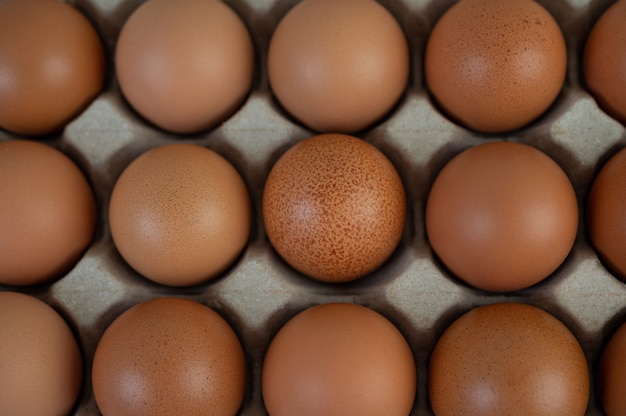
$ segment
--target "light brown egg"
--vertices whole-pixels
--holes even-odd
[[[99,409],[103,416],[180,416],[236,416],[244,396],[246,381],[246,367],[243,349],[234,331],[222,317],[211,309],[197,302],[176,298],[163,298],[145,302],[131,308],[118,317],[107,329],[98,343],[93,362],[92,379],[94,395]]]
[[[45,303],[31,296],[15,292],[0,292],[0,413],[9,416],[63,416],[70,415],[80,393],[83,376],[83,368],[81,352],[72,332],[67,324],[57,312]]]
[[[124,96],[138,113],[162,129],[178,133],[193,133],[212,128],[233,114],[244,101],[252,84],[254,72],[254,50],[249,32],[237,14],[223,2],[210,0],[149,0],[141,5],[124,24],[119,36],[115,54],[116,73]]]
[[[492,142],[473,147],[456,156],[442,169],[432,186],[426,205],[426,230],[430,244],[438,257],[453,274],[472,286],[491,291],[511,291],[526,288],[546,278],[564,261],[573,246],[578,226],[578,204],[572,184],[561,168],[545,154],[527,145],[509,142]]]
[[[587,363],[583,350],[574,335],[555,317],[533,306],[515,303],[500,303],[477,308],[467,313],[453,323],[438,340],[429,362],[428,388],[430,401],[434,414],[438,416],[458,415],[475,416],[528,416],[582,416],[586,412],[590,391],[590,383]]]
[[[603,109],[622,123],[626,124],[626,80],[626,49],[624,45],[626,41],[626,1],[621,0],[614,3],[598,20],[590,33],[586,43],[583,60],[583,72],[586,85],[597,101]]]
[[[393,108],[406,88],[409,71],[409,54],[408,45],[401,28],[395,19],[382,5],[372,0],[305,0],[294,6],[280,22],[272,36],[268,52],[268,75],[273,93],[288,113],[310,128],[323,133],[351,133],[365,129],[381,119]]]
[[[96,221],[96,204],[89,183],[79,168],[66,155],[48,145],[31,141],[15,140],[0,143],[0,232],[0,284],[19,286],[44,284],[59,278],[73,267],[83,254],[93,239]]]
[[[532,0],[463,0],[453,5],[441,18],[434,27],[427,42],[424,61],[426,82],[433,97],[448,116],[471,129],[484,132],[503,132],[523,127],[537,118],[548,109],[559,93],[565,78],[567,63],[567,53],[563,34],[553,17],[538,3]]]
[[[599,257],[612,273],[623,279],[626,279],[626,257],[623,252],[626,245],[626,149],[622,149],[612,157],[602,168],[596,177],[588,196],[586,217],[588,235]]]
[[[395,326],[383,316],[368,308],[353,304],[336,303],[316,306],[302,312],[290,320],[277,334],[270,345],[263,363],[262,382],[263,401],[270,416],[313,416],[368,415],[409,416],[416,394],[416,370],[412,353],[405,339]]]
[[[601,405],[607,416],[622,416],[626,414],[626,325],[622,324],[609,340],[602,353],[597,375],[598,377],[598,389]]]
[[[240,175],[228,161],[214,151],[192,144],[171,144],[155,148],[141,155],[128,166],[117,180],[111,196],[109,211],[111,233],[115,244],[121,255],[131,266],[145,277],[161,284],[173,286],[188,286],[203,283],[217,276],[233,264],[247,243],[251,224],[251,207],[248,191]]]
[[[98,34],[88,19],[76,9],[65,2],[50,0],[5,0],[0,3],[0,128],[24,135],[42,135],[58,132],[93,100],[103,87],[105,64],[104,50]]]
[[[334,134],[326,134],[313,137],[298,143],[281,156],[272,169],[265,184],[263,196],[263,219],[270,242],[284,260],[301,272],[315,279],[330,282],[342,282],[360,278],[377,269],[386,261],[398,245],[404,228],[406,213],[406,197],[400,177],[394,167],[384,154],[367,142],[351,136]]]

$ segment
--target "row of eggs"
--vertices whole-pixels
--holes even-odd
[[[354,133],[371,126],[391,111],[405,90],[409,75],[410,59],[407,41],[399,24],[385,8],[373,0],[306,0],[293,7],[275,28],[266,59],[269,81],[275,97],[291,116],[315,132]],[[450,118],[473,130],[484,132],[506,132],[525,126],[547,110],[561,90],[566,75],[567,55],[565,40],[555,19],[534,0],[462,0],[446,11],[431,32],[424,53],[425,81],[435,101]],[[182,134],[210,129],[234,113],[246,97],[252,85],[255,66],[254,46],[246,27],[236,13],[222,2],[209,0],[150,0],[140,6],[127,20],[118,37],[114,61],[117,80],[126,99],[143,117],[164,130]],[[37,135],[57,132],[98,94],[103,85],[106,58],[97,32],[75,8],[55,0],[5,0],[0,6],[0,127],[18,134]],[[583,67],[586,85],[607,112],[623,122],[626,114],[624,56],[626,0],[615,3],[598,21],[588,38]]]

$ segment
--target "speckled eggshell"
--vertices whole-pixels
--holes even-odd
[[[601,404],[607,416],[622,416],[626,415],[626,325],[622,324],[609,340],[602,353],[597,375],[598,377],[598,391]]]
[[[567,63],[566,45],[562,32],[553,17],[538,3],[532,0],[462,0],[453,5],[440,19],[433,29],[427,42],[424,59],[426,83],[434,99],[451,118],[474,130],[494,133],[514,130],[530,123],[547,110],[559,93],[565,78]]]
[[[603,109],[622,123],[626,124],[626,72],[626,34],[626,0],[621,0],[614,3],[598,20],[590,33],[586,43],[583,59],[583,72],[586,85],[589,90]]]
[[[444,333],[436,344],[429,362],[428,390],[431,406],[436,416],[462,415],[471,416],[529,415],[540,416],[582,416],[586,412],[590,391],[589,371],[584,353],[576,338],[558,319],[544,311],[530,305],[515,303],[501,303],[476,308],[455,321]]]
[[[506,292],[527,288],[545,279],[561,265],[571,251],[578,229],[578,203],[574,189],[566,174],[557,163],[544,153],[530,146],[512,142],[489,142],[467,149],[448,162],[435,179],[426,202],[425,223],[429,242],[437,256],[454,275],[470,285],[485,290]]]
[[[0,414],[10,416],[65,416],[70,414],[80,393],[83,376],[83,366],[81,352],[74,336],[67,323],[53,308],[35,297],[15,292],[0,292]]]
[[[43,143],[23,140],[13,140],[0,143],[0,284],[23,286],[47,284],[63,276],[77,263],[93,239],[96,222],[96,202],[89,182],[75,163],[63,153]]]
[[[251,204],[246,186],[236,169],[218,153],[198,145],[177,143],[161,146],[148,151],[137,158],[126,168],[115,184],[110,200],[109,217],[113,240],[122,257],[136,270],[149,279],[168,286],[188,286],[203,283],[218,276],[236,260],[246,245],[250,231],[251,219]]]
[[[592,187],[588,196],[586,217],[588,234],[597,253],[600,258],[610,271],[622,279],[626,279],[626,149],[622,149],[612,157],[602,168],[594,180]]]
[[[118,317],[106,330],[99,342],[94,357],[92,374],[93,390],[98,407],[103,416],[228,416],[236,415],[244,396],[246,381],[246,367],[243,349],[235,333],[224,319],[210,308],[194,301],[177,298],[161,298],[142,303],[131,308]]]
[[[384,317],[371,309],[359,305],[342,303],[332,303],[312,307],[300,313],[286,323],[274,338],[264,359],[262,377],[262,395],[267,410],[270,416],[341,416],[348,415],[371,416],[407,416],[411,412],[416,393],[416,372],[414,359],[408,344],[396,327]]]
[[[406,209],[406,198],[402,182],[395,168],[382,152],[363,140],[348,135],[326,134],[313,137],[298,143],[283,154],[273,167],[266,181],[263,196],[263,219],[270,242],[284,260],[303,273],[315,279],[328,282],[342,282],[358,279],[377,269],[388,259],[400,241],[405,223]]]
[[[39,0],[5,0],[0,2],[0,127],[18,134],[35,136],[56,133],[90,104],[103,87],[105,71],[105,52],[98,33],[87,18],[80,11],[63,1]]]

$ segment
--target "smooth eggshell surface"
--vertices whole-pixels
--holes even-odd
[[[623,324],[612,336],[602,353],[598,371],[598,387],[601,403],[604,410],[608,416],[622,416],[626,415],[626,325]]]
[[[177,133],[194,133],[214,127],[234,113],[246,98],[252,84],[254,72],[254,50],[250,34],[239,16],[227,5],[220,1],[204,0],[151,0],[142,4],[126,21],[119,35],[115,53],[116,72],[123,94],[137,112],[160,128]]]
[[[510,142],[492,142],[473,147],[456,156],[441,170],[431,188],[426,205],[426,230],[431,246],[444,265],[455,275],[470,285],[489,291],[511,291],[526,288],[546,278],[562,264],[574,244],[578,227],[578,204],[573,186],[560,166],[545,154],[531,146]]]
[[[77,165],[63,153],[43,143],[21,140],[14,140],[0,143],[0,241],[0,283],[17,286],[44,284],[59,278],[76,264],[93,239],[96,221],[96,203],[89,183]]]
[[[171,144],[158,147],[148,151],[137,158],[126,168],[115,184],[110,200],[109,217],[113,240],[122,257],[136,270],[147,278],[159,283],[172,286],[188,286],[203,283],[219,275],[235,261],[247,243],[251,224],[251,203],[245,183],[235,168],[224,157],[211,150],[194,144]]]
[[[407,85],[410,59],[408,45],[401,28],[395,19],[382,5],[372,0],[305,0],[295,5],[279,23],[272,37],[268,52],[268,75],[272,90],[281,104],[290,114],[310,128],[323,133],[348,133],[360,131],[378,121],[390,111],[398,101]]]
[[[515,303],[501,303],[476,308],[462,316],[446,330],[437,343],[430,359],[428,384],[430,403],[436,416],[456,415],[477,416],[503,415],[516,416],[581,416],[585,414],[590,394],[589,372],[585,356],[580,345],[569,329],[553,316],[533,306]]]
[[[83,376],[83,366],[81,352],[72,332],[67,324],[57,312],[45,303],[31,296],[14,292],[0,292],[0,413],[9,416],[65,416],[70,414],[77,400],[81,388]]]
[[[236,416],[244,396],[246,381],[246,370],[244,353],[238,338],[226,321],[210,308],[194,301],[176,298],[161,298],[142,303],[131,308],[118,317],[103,334],[95,352],[92,375],[93,389],[98,407],[104,416],[181,416]]]
[[[103,87],[105,68],[104,50],[98,34],[88,19],[73,7],[63,1],[39,0],[5,0],[0,3],[0,127],[22,135],[41,135],[59,132],[71,120],[75,117],[93,100]]]
[[[280,330],[271,343],[263,363],[262,390],[265,406],[270,416],[333,416],[348,415],[371,416],[377,415],[396,416],[407,416],[410,412],[415,398],[416,384],[416,370],[412,353],[405,339],[393,324],[377,312],[362,306],[351,304],[335,303],[312,307],[295,316]]]
[[[399,243],[404,228],[406,213],[406,198],[402,182],[395,168],[382,152],[363,140],[348,135],[326,134],[313,137],[298,143],[283,154],[273,167],[266,181],[263,196],[263,219],[270,242],[282,257],[296,269],[313,278],[329,282],[340,282],[358,279],[375,270],[387,260]]]
[[[538,3],[532,0],[462,0],[453,5],[441,18],[434,27],[427,42],[424,59],[426,83],[435,100],[450,117],[471,129],[484,132],[499,132],[510,131],[524,126],[534,120],[547,110],[559,93],[565,78],[567,62],[567,53],[564,37],[554,18]]]

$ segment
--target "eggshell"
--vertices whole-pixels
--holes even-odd
[[[612,157],[602,168],[594,180],[587,201],[587,232],[598,255],[606,266],[614,273],[622,279],[626,279],[626,258],[625,254],[626,240],[626,149],[622,149]]]
[[[626,49],[624,45],[626,41],[626,1],[621,0],[614,3],[598,20],[590,33],[586,43],[583,59],[583,70],[586,86],[603,109],[622,123],[626,124],[626,80]]]
[[[555,317],[533,306],[515,303],[501,303],[476,308],[462,316],[447,329],[436,344],[430,359],[428,385],[430,402],[436,416],[459,415],[476,416],[502,415],[569,416],[584,415],[589,401],[590,383],[587,362],[581,346],[571,332]]]
[[[410,413],[415,398],[416,384],[415,363],[410,349],[406,341],[394,325],[377,312],[359,305],[339,303],[316,306],[303,311],[288,322],[274,338],[268,350],[263,364],[262,389],[265,406],[271,416],[312,415],[324,415],[328,416],[351,415],[366,416],[370,415],[405,416]]]
[[[401,239],[406,217],[406,197],[400,177],[394,167],[384,154],[370,144],[352,136],[335,134],[326,134],[313,137],[298,143],[283,154],[273,167],[265,184],[263,196],[263,219],[270,242],[284,260],[301,272],[315,279],[328,282],[342,282],[358,279],[377,269],[389,258]]]
[[[83,377],[83,368],[81,352],[71,330],[61,316],[47,304],[34,297],[20,293],[7,291],[0,294],[0,413],[9,416],[64,416],[70,414],[78,398]]]
[[[93,389],[98,407],[103,416],[151,416],[155,415],[218,416],[235,416],[241,405],[245,391],[246,373],[244,352],[235,333],[224,319],[210,308],[194,301],[177,298],[160,298],[139,304],[126,311],[109,326],[99,342],[94,357],[92,375]]]
[[[509,131],[525,126],[546,111],[556,98],[564,82],[567,64],[567,53],[564,37],[556,21],[540,4],[532,0],[462,0],[453,5],[441,18],[434,27],[427,42],[424,59],[426,83],[433,97],[443,111],[456,121],[474,130],[491,133]]]
[[[112,192],[109,209],[109,217],[112,237],[119,252],[130,265],[145,277],[161,284],[172,286],[188,286],[202,283],[214,278],[231,266],[245,247],[249,236],[251,221],[251,208],[249,195],[245,184],[239,174],[229,162],[216,152],[197,145],[177,143],[158,147],[141,155],[129,165],[118,179]]]
[[[380,4],[372,0],[305,0],[294,6],[280,22],[272,36],[268,52],[268,75],[272,90],[280,103],[292,116],[313,130],[330,133],[349,133],[363,130],[378,121],[392,109],[403,93],[408,80],[409,68],[409,54],[408,45],[401,28],[393,16]]]
[[[50,0],[5,0],[0,3],[0,128],[24,135],[42,135],[58,132],[93,100],[103,87],[105,68],[104,50],[98,34],[88,19],[76,9],[65,2]]]
[[[598,370],[598,391],[601,404],[607,416],[622,416],[626,414],[626,325],[622,324],[618,329],[611,337],[608,343],[603,350]]]
[[[510,142],[491,142],[468,149],[455,157],[439,173],[432,186],[426,205],[426,230],[430,244],[439,258],[452,273],[472,286],[491,291],[511,291],[526,288],[546,278],[565,260],[574,243],[578,226],[578,205],[573,187],[563,170],[545,154],[527,145]]]
[[[237,14],[223,2],[211,0],[151,0],[142,4],[125,23],[120,33],[115,53],[116,74],[123,94],[136,111],[151,122],[163,129],[177,133],[192,133],[211,128],[223,121],[238,109],[245,99],[252,84],[254,72],[254,49],[248,30]]]
[[[96,221],[96,203],[89,183],[79,168],[63,153],[45,144],[21,140],[13,140],[0,143],[0,228],[0,284],[19,286],[37,285],[51,282],[61,277],[72,268],[81,257],[93,239]]]

